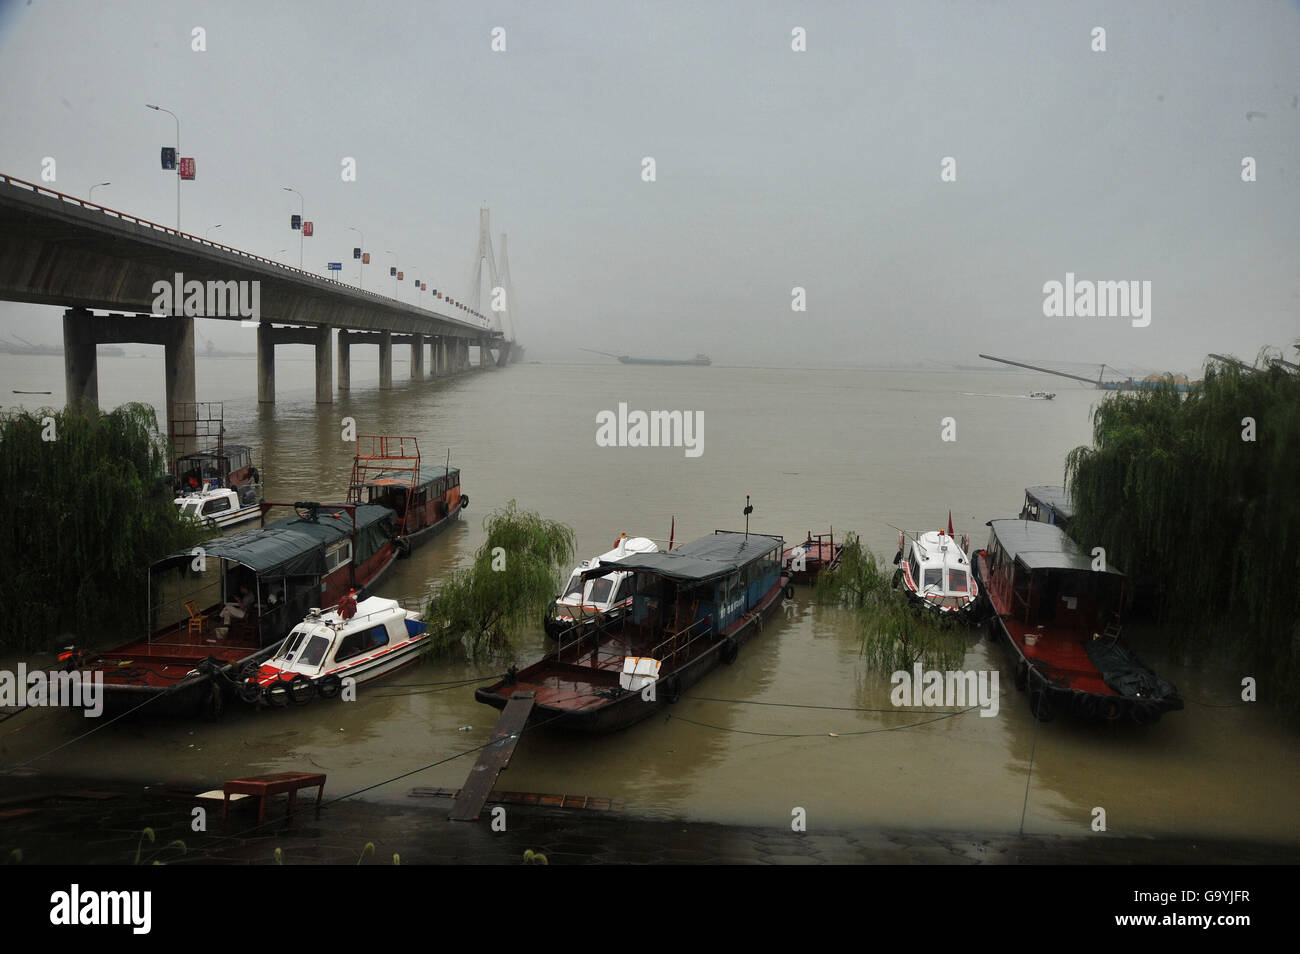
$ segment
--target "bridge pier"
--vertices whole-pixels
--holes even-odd
[[[425,377],[424,365],[425,345],[425,336],[421,334],[414,334],[411,344],[410,376],[412,380],[422,381]]]
[[[479,355],[479,365],[481,369],[485,369],[489,367],[491,362],[489,351],[487,347],[486,339],[478,339]]]
[[[333,403],[333,354],[331,329],[328,325],[301,327],[276,328],[269,322],[263,321],[257,325],[258,403],[270,404],[275,402],[275,348],[277,344],[309,344],[315,347],[316,401],[319,405]]]
[[[380,333],[379,342],[379,389],[384,390],[392,390],[392,332],[385,331]]]
[[[350,346],[349,333],[347,329],[339,329],[337,337],[337,347],[338,351],[337,364],[338,389],[341,391],[350,390]]]
[[[333,404],[333,340],[332,329],[325,324],[317,328],[317,338],[315,345],[316,398],[316,404]]]
[[[169,423],[176,418],[177,405],[196,403],[194,319],[190,317],[156,317],[149,315],[122,315],[94,316],[84,307],[65,310],[63,321],[66,401],[71,406],[87,400],[98,407],[97,344],[145,343],[164,346],[166,404],[167,423],[163,426],[164,434],[169,431]],[[178,441],[178,448],[182,453],[194,450],[192,434]]]

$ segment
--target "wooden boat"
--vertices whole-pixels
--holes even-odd
[[[953,537],[950,517],[947,534],[943,530],[918,532],[909,535],[904,531],[899,531],[899,549],[893,561],[900,568],[895,574],[894,584],[903,588],[910,602],[916,607],[947,617],[969,619],[974,617],[979,607],[980,587],[972,577],[970,560],[966,552],[970,542],[964,537],[960,542]]]
[[[403,606],[396,600],[371,597],[358,602],[354,616],[343,620],[338,607],[310,609],[304,620],[295,626],[272,657],[259,665],[251,662],[241,674],[237,691],[244,701],[282,706],[291,701],[303,705],[317,694],[326,699],[336,695],[347,677],[358,685],[376,679],[416,661],[428,640],[427,628],[419,613]]]
[[[784,543],[780,536],[718,531],[674,550],[640,554],[585,570],[589,579],[615,570],[632,573],[635,583],[631,612],[591,632],[582,632],[530,666],[475,692],[478,700],[502,710],[515,692],[532,692],[534,701],[530,716],[533,724],[592,733],[614,732],[642,720],[672,702],[720,662],[733,663],[746,640],[761,629],[763,619],[778,607],[790,584],[781,562]]]
[[[449,464],[421,473],[421,460],[417,438],[408,436],[359,435],[348,492],[348,503],[365,503],[387,507],[396,514],[396,544],[400,556],[408,556],[414,548],[430,540],[448,527],[469,505],[469,496],[461,492],[460,471]]]
[[[1074,509],[1069,495],[1063,487],[1052,485],[1026,487],[1025,500],[1019,515],[1020,519],[1053,524],[1065,529],[1073,517]]]
[[[842,544],[836,544],[832,532],[814,535],[809,531],[803,543],[786,549],[783,554],[783,565],[791,577],[791,582],[797,585],[814,585],[822,570],[832,570],[839,565],[842,551]]]
[[[396,560],[393,511],[374,505],[298,503],[294,504],[262,503],[263,526],[205,542],[200,555],[188,549],[163,558],[149,567],[149,636],[89,656],[85,669],[104,673],[105,705],[118,709],[149,703],[149,714],[185,712],[218,716],[233,685],[227,677],[271,655],[310,607],[336,603],[347,591],[375,585]],[[264,517],[271,509],[292,505],[295,515],[267,524]],[[235,605],[244,615],[220,616],[227,605]]]
[[[1094,570],[1092,560],[1057,525],[1018,519],[992,520],[988,546],[974,554],[974,568],[993,613],[988,623],[990,636],[1004,641],[1014,664],[1016,687],[1029,692],[1031,709],[1044,722],[1060,712],[1095,721],[1129,719],[1140,724],[1155,723],[1163,713],[1184,708],[1175,687],[1159,677],[1121,643],[1120,613],[1125,576],[1113,566]]]
[[[626,533],[620,536],[611,550],[584,562],[574,569],[564,588],[548,609],[544,622],[544,630],[550,639],[571,638],[579,631],[574,627],[593,628],[620,617],[631,607],[634,579],[632,573],[613,570],[600,576],[586,577],[584,573],[603,564],[612,564],[634,555],[657,552],[659,547],[647,537],[628,537]]]

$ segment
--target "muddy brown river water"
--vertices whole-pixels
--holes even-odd
[[[745,493],[755,506],[750,528],[800,539],[807,530],[857,531],[879,553],[892,558],[897,527],[939,527],[948,517],[982,546],[986,520],[1017,513],[1025,485],[1059,481],[1066,452],[1087,440],[1097,392],[1067,385],[1051,403],[1026,398],[1044,379],[1023,374],[533,365],[409,386],[398,362],[391,393],[376,390],[377,370],[362,351],[353,360],[354,390],[323,409],[312,403],[311,363],[282,351],[277,405],[258,407],[252,359],[199,360],[199,399],[224,400],[228,439],[254,444],[270,499],[341,498],[353,451],[341,438],[343,417],[356,418],[358,432],[416,434],[427,460],[440,463],[449,448],[473,503],[464,522],[417,552],[380,586],[381,595],[414,595],[469,557],[483,539],[482,517],[510,500],[575,528],[580,559],[605,550],[620,532],[666,539],[674,517],[678,541],[742,525]],[[891,708],[889,674],[866,669],[850,614],[816,605],[803,587],[730,666],[717,669],[662,717],[601,739],[534,733],[521,742],[501,788],[612,797],[638,815],[786,827],[795,808],[806,809],[809,825],[1015,832],[1041,833],[1087,833],[1099,807],[1110,832],[1140,836],[1243,838],[1300,845],[1300,732],[1262,705],[1239,704],[1241,672],[1166,656],[1159,632],[1134,632],[1138,652],[1179,687],[1188,707],[1147,728],[1034,722],[999,650],[972,630],[965,667],[1002,670],[998,715],[902,713]],[[504,662],[430,659],[360,691],[356,703],[324,702],[282,710],[230,710],[222,723],[123,721],[29,763],[90,727],[90,721],[65,711],[30,712],[0,724],[0,762],[20,772],[133,780],[145,784],[212,783],[238,775],[317,767],[329,773],[332,795],[354,791],[453,756],[487,740],[497,712],[474,701],[472,680],[488,681]],[[595,416],[621,402],[632,408],[704,412],[703,453],[689,458],[682,448],[598,448]],[[100,359],[101,403],[160,399],[161,361]],[[52,389],[51,403],[61,404],[62,361],[1,356],[2,391]],[[459,786],[473,762],[462,757],[365,792],[367,800],[405,800],[412,786]],[[544,650],[540,627],[517,643],[521,665]],[[956,441],[942,441],[943,418],[955,419]]]

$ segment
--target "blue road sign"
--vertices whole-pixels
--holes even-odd
[[[326,264],[328,265],[328,270],[342,270],[342,262],[330,262]]]

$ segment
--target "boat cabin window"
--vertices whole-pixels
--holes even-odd
[[[330,640],[324,636],[314,635],[310,639],[297,662],[310,666],[316,666],[320,664],[329,648]]]
[[[925,568],[922,586],[922,590],[927,590],[932,586],[942,590],[942,576],[943,572],[941,567]]]
[[[337,544],[327,550],[325,556],[326,573],[330,573],[352,561],[352,545],[350,539]]]
[[[200,503],[196,501],[196,502],[187,503],[182,505],[181,510],[182,514],[198,515]]]
[[[948,572],[948,591],[952,593],[964,594],[968,593],[968,586],[967,575],[964,570],[956,569],[950,569]]]
[[[387,645],[389,638],[385,626],[379,625],[364,631],[351,634],[343,639],[335,655],[335,662],[340,662],[357,656],[374,649]]]
[[[306,634],[302,631],[294,630],[287,639],[279,654],[280,658],[291,661],[303,641]]]
[[[908,561],[913,582],[918,585],[920,581],[920,567],[919,562],[914,552],[910,557]]]
[[[203,505],[202,515],[208,515],[217,514],[229,510],[231,505],[229,497],[223,496],[222,497],[206,501]]]
[[[575,573],[569,580],[566,588],[563,594],[565,598],[569,597],[580,596],[583,586],[583,581],[579,574]]]
[[[613,587],[613,578],[608,576],[596,578],[590,581],[590,587],[587,597],[587,601],[595,603],[603,603],[608,601]]]
[[[613,602],[621,602],[632,596],[633,586],[633,579],[630,575],[625,577],[619,584],[613,598]]]

